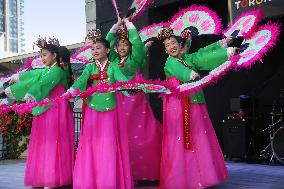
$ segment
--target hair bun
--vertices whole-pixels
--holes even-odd
[[[157,35],[158,40],[163,40],[169,38],[174,35],[173,30],[172,28],[162,27],[158,33],[158,37]]]
[[[45,36],[45,38],[42,38],[40,35],[35,43],[34,41],[34,44],[40,48],[41,49],[47,48],[46,47],[46,45],[49,44],[59,47],[60,45],[59,40],[53,36],[54,37],[49,37],[48,41]]]
[[[197,28],[193,26],[192,26],[185,28],[181,33],[181,37],[186,39],[190,39],[193,37],[191,36],[195,36],[199,35],[199,32]]]
[[[97,40],[98,39],[102,38],[102,34],[100,30],[98,29],[93,29],[89,30],[87,35],[86,38],[87,39],[91,40],[94,44]]]
[[[116,35],[117,40],[123,40],[128,39],[129,33],[127,28],[125,24],[124,24],[117,30]]]

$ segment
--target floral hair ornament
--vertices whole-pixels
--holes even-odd
[[[39,47],[40,48],[40,52],[44,49],[45,49],[47,44],[49,44],[54,45],[59,47],[60,45],[59,40],[53,36],[54,37],[50,37],[47,41],[46,37],[44,38],[40,36],[39,36],[36,42],[34,42],[34,45],[35,45]],[[33,45],[33,50],[34,48],[34,47]]]
[[[173,30],[172,28],[162,27],[158,33],[158,37],[157,35],[158,40],[163,40],[169,38],[174,35]]]
[[[42,49],[45,48],[47,43],[46,38],[42,38],[40,35],[37,40],[35,40],[37,41],[33,43],[33,48],[34,50],[34,45],[38,46],[41,50]]]
[[[102,38],[102,34],[100,30],[98,29],[91,29],[93,30],[89,30],[87,35],[85,39],[85,41],[89,40],[94,44],[96,43],[98,39]]]
[[[117,30],[116,35],[116,39],[118,40],[122,40],[123,41],[127,39],[128,39],[129,33],[127,28],[125,24],[124,24]]]
[[[199,33],[197,28],[192,26],[185,28],[181,33],[180,37],[184,39],[190,39],[191,41],[192,37],[193,36],[197,36]]]
[[[181,33],[181,38],[186,39],[192,39],[192,35],[190,30],[186,28],[187,29],[184,29]]]
[[[49,39],[47,43],[50,44],[54,45],[59,47],[60,45],[59,40],[53,36],[54,37],[49,37]]]

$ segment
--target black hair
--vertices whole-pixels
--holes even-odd
[[[61,57],[61,62],[62,62],[66,65],[67,65],[70,76],[69,86],[71,86],[72,85],[74,81],[73,82],[74,77],[73,79],[73,74],[70,61],[70,51],[64,46],[60,46],[58,49],[58,54],[60,59]]]
[[[52,53],[57,53],[58,55],[59,47],[58,46],[51,44],[46,44],[43,49],[45,49]]]
[[[102,43],[104,47],[110,49],[110,45],[109,41],[108,41],[104,38],[100,38],[95,40],[97,41],[95,42],[99,42]]]
[[[183,48],[185,46],[187,39],[183,38],[179,36],[176,36],[176,38],[178,42],[181,46]]]
[[[199,35],[199,33],[198,28],[197,28],[193,26],[190,26],[186,28],[182,31],[187,30],[189,30],[192,36],[194,37]],[[186,44],[187,42],[187,39],[185,38],[179,37],[181,36],[172,35],[169,37],[175,37],[177,40],[179,44],[181,44],[182,49]]]
[[[47,50],[48,51],[53,54],[55,53],[56,55],[56,62],[58,65],[59,66],[60,66],[59,62],[60,63],[59,51],[59,47],[55,45],[51,44],[46,44],[43,49]]]
[[[195,26],[191,26],[186,28],[185,27],[185,31],[186,29],[190,30],[192,36],[198,36],[199,34],[198,28],[194,27]]]
[[[58,53],[59,57],[63,60],[61,61],[65,63],[70,63],[70,53],[68,49],[64,46],[60,46],[58,49]]]

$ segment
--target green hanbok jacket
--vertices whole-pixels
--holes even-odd
[[[212,70],[224,63],[228,60],[228,56],[226,48],[221,47],[220,42],[216,42],[212,44],[201,49],[194,53],[188,54],[184,54],[181,59],[186,63],[187,67],[175,57],[169,56],[166,61],[164,69],[166,77],[174,76],[182,83],[188,82],[192,81],[190,79],[191,72],[194,71],[198,73],[199,70]],[[194,93],[195,94],[190,94],[191,103],[205,103],[204,95],[202,90],[201,90]]]

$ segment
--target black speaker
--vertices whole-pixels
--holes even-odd
[[[245,95],[240,95],[240,97],[236,98],[230,98],[230,108],[231,112],[239,112],[241,110],[246,112],[250,112],[250,111],[252,107],[252,101],[250,97]]]
[[[250,139],[250,121],[247,119],[236,119],[232,118],[224,121],[223,128],[224,148],[224,152],[225,158],[232,160],[233,159],[247,160],[249,147]]]

